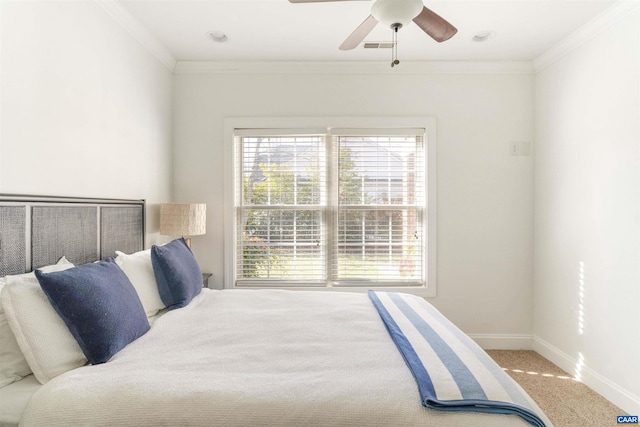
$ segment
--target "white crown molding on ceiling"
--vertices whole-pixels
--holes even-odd
[[[166,67],[169,71],[173,72],[177,61],[167,49],[144,27],[120,4],[118,0],[93,0],[99,5],[112,17],[147,50]]]
[[[391,75],[398,74],[534,74],[533,66],[530,61],[404,61],[398,66],[391,68],[388,61],[254,61],[178,61],[174,70],[174,74],[387,74]]]
[[[544,53],[533,60],[533,67],[536,73],[543,70],[574,50],[585,44],[594,37],[625,17],[634,11],[640,9],[640,2],[637,0],[620,0],[604,11],[604,12],[582,26],[552,47]]]

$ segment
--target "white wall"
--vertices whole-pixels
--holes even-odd
[[[158,229],[157,203],[171,199],[172,73],[146,50],[96,2],[78,1],[2,1],[1,5],[0,110],[0,193],[117,198],[144,198],[148,200],[147,229],[151,234]],[[146,244],[154,243],[159,236],[150,234]]]
[[[376,74],[310,73],[308,64],[306,73],[289,73],[284,65],[279,67],[282,72],[178,74],[175,79],[175,107],[174,193],[178,201],[207,202],[207,235],[193,238],[194,250],[204,271],[213,273],[212,281],[220,285],[223,280],[223,120],[230,117],[324,116],[433,116],[437,118],[438,222],[438,296],[431,301],[466,332],[477,334],[532,334],[532,184],[532,157],[509,156],[509,141],[533,141],[533,73],[499,73],[401,74],[389,72]]]
[[[535,219],[534,328],[537,350],[631,413],[640,413],[640,211],[640,13],[637,9],[564,57],[538,72],[536,79]]]

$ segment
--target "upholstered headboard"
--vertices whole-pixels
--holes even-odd
[[[63,256],[75,264],[82,264],[115,255],[116,250],[131,253],[142,250],[144,246],[145,226],[145,200],[135,200],[75,198],[40,196],[28,196],[0,194],[0,277],[7,275],[24,273],[46,265],[54,264]]]

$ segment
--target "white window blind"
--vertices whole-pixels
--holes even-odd
[[[395,286],[425,284],[425,169],[424,129],[336,129],[317,131],[248,129],[235,131],[235,286],[343,286],[374,285]]]
[[[333,148],[334,162],[338,167],[336,242],[336,251],[332,261],[335,281],[389,282],[396,283],[422,281],[424,257],[423,245],[424,169],[423,137],[419,135],[373,135],[369,132],[358,135],[343,135],[339,133],[333,137]]]

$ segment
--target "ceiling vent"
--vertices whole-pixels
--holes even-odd
[[[393,48],[394,44],[393,42],[365,42],[364,44],[364,48],[367,49],[389,49]]]

